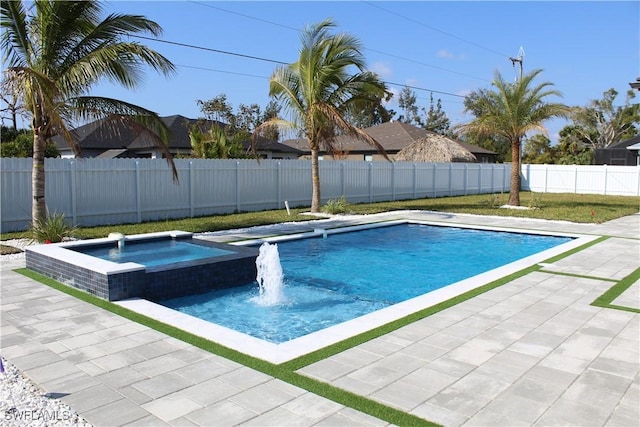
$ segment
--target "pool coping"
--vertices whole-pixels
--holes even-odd
[[[527,268],[541,263],[548,259],[569,251],[598,239],[598,236],[567,232],[535,231],[504,227],[461,224],[427,220],[403,219],[399,220],[378,221],[350,226],[331,228],[316,227],[312,232],[304,232],[254,239],[249,239],[230,243],[242,246],[276,242],[318,236],[399,224],[418,224],[482,230],[566,237],[573,237],[571,241],[529,256],[494,269],[451,284],[442,288],[362,316],[280,344],[276,344],[188,315],[141,298],[135,298],[113,302],[125,308],[253,357],[275,364],[284,363],[410,315]]]

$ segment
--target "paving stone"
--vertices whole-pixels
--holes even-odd
[[[84,419],[95,426],[121,426],[128,425],[149,415],[147,411],[136,404],[126,399],[121,399],[82,413]]]
[[[323,419],[329,414],[334,413],[342,409],[344,407],[337,403],[316,395],[310,393],[306,393],[282,405],[282,407],[298,416],[306,418],[310,420],[314,423]]]
[[[249,420],[256,417],[258,414],[248,410],[240,405],[230,401],[222,401],[193,412],[185,416],[188,420],[192,421],[201,426],[213,425],[226,426],[238,425],[243,424]]]
[[[561,397],[558,401],[536,421],[534,425],[539,426],[566,426],[570,425],[579,426],[600,426],[604,425],[610,413],[595,407]]]
[[[300,394],[293,391],[276,385],[277,379],[272,381],[258,385],[252,388],[240,392],[230,397],[229,400],[238,404],[258,414],[270,411],[292,400]]]
[[[453,427],[463,425],[468,419],[468,417],[453,411],[428,403],[424,403],[411,411],[412,414],[429,421],[434,422],[449,427]]]
[[[61,400],[68,404],[81,414],[104,405],[110,404],[123,399],[123,396],[105,385],[100,384],[94,387],[84,389],[61,398]]]
[[[147,379],[132,384],[131,386],[154,399],[156,399],[166,395],[186,388],[194,384],[185,378],[171,372],[157,375]]]
[[[164,421],[169,422],[202,408],[202,405],[199,404],[179,393],[172,393],[162,397],[141,405],[144,409]]]
[[[424,389],[415,386],[406,382],[401,379],[382,388],[376,391],[370,395],[371,398],[388,405],[407,412],[412,410],[424,402],[437,392],[426,393]]]
[[[222,380],[218,378],[212,378],[186,388],[180,391],[180,393],[204,407],[228,398],[243,391],[243,388],[238,387]]]

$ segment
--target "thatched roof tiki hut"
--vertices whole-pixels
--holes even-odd
[[[459,162],[477,162],[476,157],[468,150],[453,140],[441,135],[435,134],[430,134],[417,140],[413,143],[399,151],[393,158],[397,161],[420,162],[442,163]]]

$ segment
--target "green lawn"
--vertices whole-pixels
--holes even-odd
[[[599,223],[636,213],[640,210],[640,197],[573,194],[539,193],[521,192],[521,205],[531,209],[519,210],[499,208],[508,201],[508,193],[434,198],[366,204],[358,204],[348,205],[348,213],[361,214],[370,214],[398,210],[426,210],[444,212],[517,217],[526,217],[553,220],[560,220],[581,223]],[[80,228],[75,235],[79,238],[89,238],[106,237],[109,233],[117,231],[128,235],[171,230],[181,230],[197,233],[223,230],[294,221],[309,221],[317,218],[307,215],[301,215],[309,209],[292,209],[290,217],[283,208],[281,210],[232,214],[151,222],[139,224],[128,224]],[[15,233],[5,233],[0,236],[2,240],[24,237],[28,233],[19,232]]]

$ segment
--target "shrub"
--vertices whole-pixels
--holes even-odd
[[[36,224],[31,227],[30,231],[32,239],[40,243],[55,243],[63,241],[66,238],[70,238],[77,229],[69,225],[65,220],[64,214],[53,213],[55,214],[47,214],[46,218],[36,222]]]
[[[328,200],[324,207],[322,211],[328,214],[343,214],[347,212],[348,204],[347,204],[345,196],[341,196],[338,200]]]

